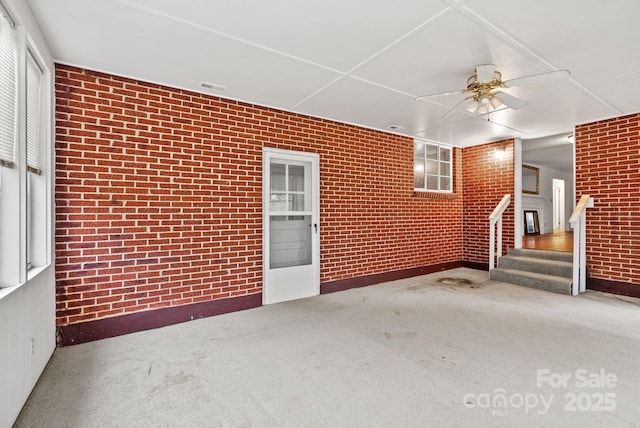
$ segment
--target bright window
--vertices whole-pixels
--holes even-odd
[[[414,189],[420,191],[447,192],[452,192],[452,152],[451,147],[416,140],[414,143]]]
[[[51,163],[52,126],[51,121],[52,97],[52,74],[42,58],[31,44],[25,27],[16,24],[0,3],[0,238],[0,287],[10,287],[24,283],[42,270],[32,268],[43,267],[51,263],[52,252],[51,247],[52,214]]]
[[[43,72],[32,52],[29,51],[27,56],[26,83],[27,94],[26,101],[26,146],[27,168],[27,192],[26,199],[27,269],[45,264],[46,244],[46,227],[43,227],[46,222],[45,187],[46,181],[42,175],[42,162],[40,154],[43,140],[41,132],[43,127],[41,110],[43,106],[41,102],[42,94],[42,82]]]
[[[12,167],[15,159],[16,121],[17,99],[17,51],[16,32],[14,24],[6,15],[0,6],[0,125],[0,166]]]

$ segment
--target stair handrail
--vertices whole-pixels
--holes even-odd
[[[573,250],[573,272],[571,290],[573,297],[586,290],[586,209],[591,199],[590,195],[582,195],[571,216],[569,222],[573,228],[574,239]]]
[[[511,198],[511,194],[506,194],[495,208],[489,217],[490,225],[490,239],[489,262],[489,271],[493,270],[495,266],[495,257],[496,235],[496,225],[497,227],[497,249],[498,255],[502,255],[502,218],[503,214],[509,205]]]

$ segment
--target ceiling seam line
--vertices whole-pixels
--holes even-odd
[[[331,81],[320,88],[316,90],[298,102],[291,107],[289,108],[292,110],[296,109],[303,104],[312,98],[321,93],[334,84],[348,76],[345,75],[341,75]]]
[[[355,76],[348,76],[348,77],[365,83],[370,85],[384,89],[403,95],[413,98],[415,98],[415,96],[406,92],[386,86],[366,79]]]
[[[410,31],[375,53],[347,71],[345,72],[340,72],[342,75],[321,88],[315,91],[290,108],[295,109],[315,96],[323,92],[331,86],[345,77],[349,77],[357,79],[361,81],[411,97],[415,97],[413,95],[388,87],[371,82],[367,80],[352,75],[352,73],[356,71],[378,56],[389,50],[416,33],[426,26],[446,15],[450,13],[454,10],[451,6],[449,6],[440,12],[422,23]]]
[[[423,28],[444,16],[450,13],[454,10],[451,6],[449,6],[443,10],[426,21],[422,23],[410,31],[383,48],[377,52],[370,56],[360,63],[348,70],[345,74],[350,75],[354,72],[361,68],[368,63],[379,56],[402,42],[412,36]]]
[[[283,52],[228,34],[185,19],[176,17],[160,11],[133,3],[126,0],[114,0],[131,7],[139,9],[178,23],[193,27],[202,31],[218,35],[224,38],[244,44],[262,50],[289,58],[290,59],[328,71],[338,74],[344,75],[346,73],[330,67]]]

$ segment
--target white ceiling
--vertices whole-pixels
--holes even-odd
[[[523,163],[541,166],[569,173],[573,173],[574,167],[574,153],[573,134],[569,134],[565,133],[546,137],[524,140],[522,146],[522,159]]]
[[[574,125],[640,111],[640,1],[631,0],[238,0],[27,0],[58,62],[324,118],[386,131],[397,125],[396,133],[434,140],[463,147],[510,137],[527,139],[572,132]],[[573,74],[569,80],[546,85],[533,85],[505,90],[529,103],[523,110],[504,110],[477,118],[462,112],[449,120],[441,117],[465,96],[457,95],[434,98],[427,102],[414,100],[419,95],[464,88],[476,64],[495,63],[504,80],[566,68]],[[227,87],[226,91],[202,89],[201,81]]]

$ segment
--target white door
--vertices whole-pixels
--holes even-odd
[[[263,148],[263,304],[267,304],[313,296],[319,293],[319,155],[314,154]]]

